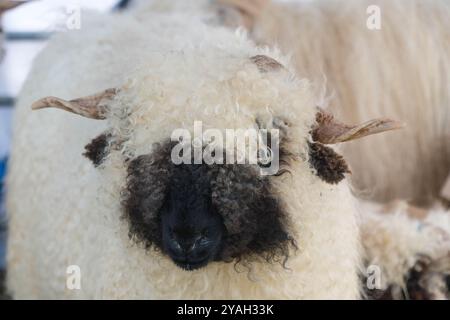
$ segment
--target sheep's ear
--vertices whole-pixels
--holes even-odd
[[[246,28],[250,30],[253,28],[255,22],[262,13],[267,6],[271,0],[217,0],[218,4],[222,5],[226,7],[234,9],[238,12],[241,17],[241,24]]]
[[[46,97],[37,101],[32,104],[32,109],[37,110],[47,108],[57,108],[89,118],[94,119],[105,119],[109,109],[108,103],[114,98],[118,91],[116,88],[111,88],[96,94],[72,100],[68,101],[54,97]]]
[[[400,122],[384,118],[371,120],[359,125],[348,125],[336,120],[333,115],[319,108],[319,110],[316,115],[316,122],[311,132],[313,142],[309,143],[309,160],[312,166],[316,171],[318,176],[323,180],[329,183],[338,183],[345,178],[345,173],[351,173],[347,164],[342,156],[329,147],[324,144],[334,144],[361,138],[370,135],[396,129],[401,129],[404,125]]]
[[[346,173],[352,173],[349,169],[347,164],[342,156],[337,153],[331,148],[319,143],[309,143],[309,161],[311,165],[316,171],[317,176],[323,180],[328,183],[335,184],[339,183],[344,178]]]
[[[125,141],[123,138],[118,138],[117,136],[113,135],[112,130],[107,130],[95,138],[88,144],[85,147],[85,151],[82,155],[91,160],[95,167],[97,167],[103,163],[106,157],[107,157],[111,150],[121,150]],[[127,157],[125,160],[126,161],[130,160]]]
[[[83,154],[86,158],[90,159],[94,165],[96,167],[103,163],[104,159],[109,154],[110,144],[112,136],[109,132],[105,132],[93,139],[90,143],[85,146],[85,151]]]
[[[367,136],[391,130],[403,128],[404,124],[398,121],[385,118],[375,119],[371,120],[359,125],[348,125],[336,120],[333,115],[319,108],[319,110],[316,115],[316,123],[311,132],[313,141],[319,142],[323,144],[333,144],[358,139]]]

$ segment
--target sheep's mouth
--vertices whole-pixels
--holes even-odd
[[[201,260],[180,260],[172,258],[172,261],[180,268],[186,271],[191,271],[199,269],[206,266],[209,262],[209,257],[206,258]]]

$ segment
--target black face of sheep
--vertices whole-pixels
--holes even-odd
[[[283,262],[287,259],[290,247],[295,247],[295,243],[288,230],[289,220],[281,204],[272,191],[269,177],[259,175],[259,171],[249,165],[225,164],[221,165],[193,164],[174,164],[171,160],[172,141],[156,146],[151,154],[140,156],[130,161],[126,189],[123,195],[123,204],[126,217],[130,225],[130,236],[137,241],[161,251],[172,259],[176,265],[186,270],[192,270],[205,266],[212,261],[246,261],[258,259]]]

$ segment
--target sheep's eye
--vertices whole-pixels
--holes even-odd
[[[210,233],[208,229],[204,229],[201,234],[201,239],[203,239],[209,237]]]

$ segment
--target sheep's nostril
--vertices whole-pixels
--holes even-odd
[[[185,251],[188,253],[194,252],[195,251],[203,245],[206,238],[200,234],[192,239],[186,244]]]
[[[179,251],[182,251],[183,249],[181,245],[177,240],[173,240],[173,242],[172,243],[174,248]]]
[[[188,270],[194,270],[202,267],[207,265],[212,255],[210,248],[203,246],[199,237],[194,239],[172,239],[172,243],[169,249],[168,253],[171,258],[176,265],[183,269]]]
[[[194,242],[188,242],[186,243],[180,244],[180,245],[182,249],[185,253],[190,253],[195,249],[196,243]]]
[[[195,240],[187,239],[173,239],[172,242],[172,246],[175,251],[177,251],[177,253],[185,255],[190,253],[195,250],[198,242],[194,239]]]

